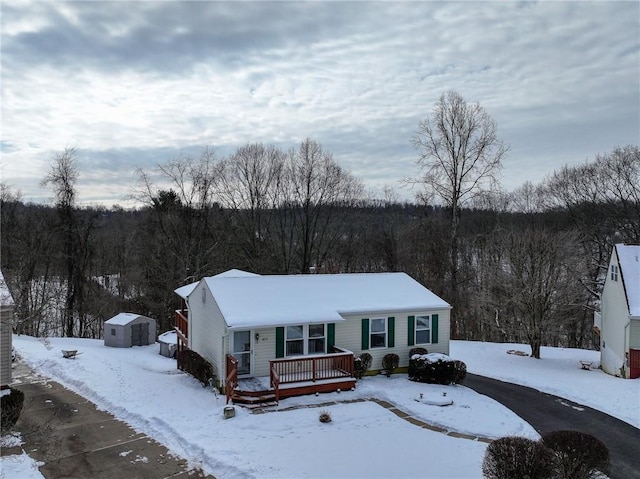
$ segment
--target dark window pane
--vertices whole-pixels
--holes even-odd
[[[418,330],[420,331],[416,331],[416,344],[425,344],[430,343],[430,330]]]
[[[293,341],[287,341],[286,344],[286,355],[289,356],[298,355],[302,355],[303,353],[303,340],[295,340]]]
[[[324,353],[325,351],[325,342],[324,338],[319,338],[321,339],[310,339],[309,342],[309,354],[313,354]]]
[[[372,348],[376,348],[385,347],[386,345],[386,334],[384,333],[373,333],[375,334],[371,334],[371,346]]]

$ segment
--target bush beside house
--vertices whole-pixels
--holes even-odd
[[[18,420],[23,407],[24,399],[24,393],[20,390],[9,387],[10,388],[2,390],[2,395],[0,398],[0,428],[3,433],[14,426]]]

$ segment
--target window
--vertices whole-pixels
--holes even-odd
[[[326,329],[324,324],[314,324],[310,325],[303,325],[287,326],[285,329],[285,352],[286,356],[290,356],[314,354],[324,354],[326,351]]]
[[[617,265],[611,265],[611,280],[618,282],[618,274],[619,270]]]
[[[111,335],[114,336],[116,335],[116,330],[115,328],[111,328]]]
[[[309,333],[308,346],[308,354],[321,354],[325,353],[325,324],[317,324],[315,325],[309,325],[308,328]]]
[[[303,324],[298,326],[286,326],[286,356],[300,355],[304,354],[304,328]]]
[[[429,316],[416,316],[415,321],[415,344],[427,344],[431,343],[431,322]]]
[[[370,321],[370,348],[383,348],[387,347],[387,318],[372,318]]]

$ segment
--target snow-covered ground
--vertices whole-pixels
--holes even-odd
[[[409,382],[404,375],[367,377],[359,381],[357,390],[285,399],[273,413],[254,414],[236,407],[236,417],[224,420],[225,400],[189,376],[175,369],[175,361],[158,354],[158,345],[126,349],[108,348],[99,340],[51,338],[45,341],[23,336],[14,336],[14,343],[22,359],[39,372],[60,382],[166,446],[175,453],[219,478],[320,477],[418,477],[429,471],[429,477],[481,478],[481,465],[486,443],[457,438],[415,426],[373,402],[340,403],[343,399],[376,398],[386,400],[423,421],[454,431],[488,437],[519,435],[536,438],[537,434],[529,425],[494,401],[462,386],[439,386]],[[516,381],[596,407],[624,419],[638,417],[638,400],[631,394],[640,382],[611,378],[598,371],[580,371],[575,354],[581,359],[593,359],[593,352],[543,349],[543,360],[507,355],[506,349],[526,350],[526,346],[455,342],[451,346],[452,356],[464,360],[470,371],[501,378],[500,374],[510,374],[530,382]],[[584,375],[592,378],[590,391],[600,391],[600,383],[616,401],[606,408],[580,400]],[[82,354],[75,360],[64,360],[60,352],[64,349],[78,349]],[[328,411],[334,420],[327,424],[319,423],[320,411]],[[441,407],[426,402],[439,402],[445,397],[453,401],[453,405]],[[317,406],[334,400],[338,404]],[[293,406],[301,408],[283,411]]]

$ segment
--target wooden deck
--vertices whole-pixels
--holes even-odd
[[[334,348],[335,352],[323,355],[306,356],[298,358],[278,359],[270,361],[270,377],[237,378],[237,360],[231,356],[227,355],[227,376],[225,385],[227,402],[248,405],[262,405],[266,403],[277,404],[280,399],[296,396],[319,393],[350,390],[355,387],[356,381],[353,375],[353,353],[339,348]]]

